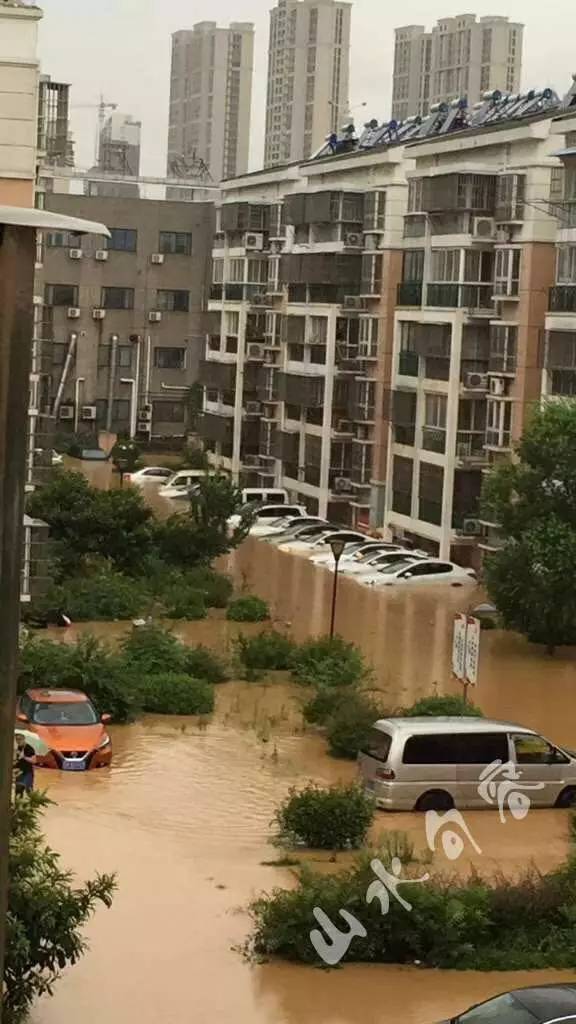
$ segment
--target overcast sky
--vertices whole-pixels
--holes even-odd
[[[256,51],[253,102],[251,167],[260,167],[262,155],[269,13],[273,0],[61,0],[37,0],[44,9],[40,49],[43,71],[56,79],[72,83],[72,104],[96,103],[101,91],[107,100],[118,103],[122,112],[131,113],[143,121],[143,174],[163,174],[165,169],[171,33],[202,20],[215,20],[226,26],[230,20],[254,21],[256,28]],[[357,116],[385,118],[389,114],[394,26],[401,24],[432,24],[437,18],[473,10],[478,14],[504,14],[526,25],[524,52],[523,88],[552,86],[561,94],[567,91],[576,62],[575,48],[576,12],[573,0],[560,0],[544,3],[533,0],[509,0],[505,3],[473,2],[468,6],[449,0],[438,0],[437,4],[416,0],[389,3],[385,0],[354,0],[352,22],[351,107],[367,102],[366,111],[360,109]],[[77,162],[81,167],[92,163],[97,116],[95,109],[72,109],[72,125],[77,144]]]

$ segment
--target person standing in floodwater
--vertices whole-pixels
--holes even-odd
[[[20,797],[32,791],[34,787],[34,778],[35,752],[32,746],[25,742],[24,738],[19,738],[17,742],[17,748],[15,765],[16,771],[15,789],[16,797]]]

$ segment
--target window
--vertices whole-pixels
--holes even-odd
[[[446,429],[447,400],[447,396],[436,394],[427,394],[425,397],[425,426]]]
[[[126,369],[130,369],[132,366],[133,350],[132,346],[119,346],[117,349],[117,364],[118,368]]]
[[[192,234],[183,232],[160,232],[159,237],[159,252],[165,254],[172,254],[190,256],[192,248]]]
[[[435,282],[454,281],[458,281],[460,274],[460,249],[437,249],[432,251],[432,263],[431,280]]]
[[[180,402],[159,400],[154,402],[153,407],[153,413],[155,422],[166,423],[184,423],[185,417],[185,412],[184,405]]]
[[[47,284],[45,287],[45,304],[51,306],[77,307],[79,291],[78,287],[74,285],[58,284]]]
[[[456,734],[443,734],[419,735],[410,737],[405,744],[403,756],[403,763],[416,765],[439,764],[459,764],[461,752],[461,737]]]
[[[558,248],[557,281],[560,284],[576,284],[576,246],[572,245],[560,245]]]
[[[101,307],[105,309],[126,310],[132,310],[134,307],[134,289],[130,288],[108,287],[103,287],[101,295]]]
[[[476,733],[478,734],[462,735],[462,744],[460,758],[461,764],[473,764],[486,765],[500,759],[505,764],[509,759],[508,738],[506,733]]]
[[[518,764],[549,764],[554,752],[554,748],[545,740],[538,735],[514,735],[514,744],[516,756],[516,760]]]
[[[230,259],[228,275],[228,281],[232,283],[244,283],[245,264],[245,260],[240,258]]]
[[[495,279],[495,294],[501,296],[518,296],[519,286],[521,249],[507,249],[501,248],[496,250]]]
[[[225,316],[225,335],[238,335],[240,328],[240,315],[238,311],[226,311]]]
[[[414,250],[405,250],[403,258],[403,273],[402,280],[405,282],[420,282],[423,280],[424,264],[424,252],[421,248]]]
[[[189,312],[189,292],[182,290],[157,290],[157,304],[156,308],[161,311],[170,312]]]
[[[132,229],[111,228],[111,237],[105,239],[105,246],[108,250],[115,251],[136,252],[137,248],[137,231]]]
[[[224,280],[224,259],[214,259],[213,264],[212,281],[216,284],[222,284]]]
[[[488,1001],[471,1009],[457,1018],[458,1024],[535,1024],[536,1017],[511,994],[504,994]]]
[[[45,243],[47,247],[78,248],[82,248],[82,236],[76,234],[71,232],[59,231],[61,232],[47,232],[45,235]]]
[[[182,370],[186,368],[186,349],[177,347],[156,347],[154,350],[154,366],[159,369]]]

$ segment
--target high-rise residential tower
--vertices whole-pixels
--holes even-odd
[[[130,115],[114,112],[106,118],[99,136],[99,146],[98,165],[100,170],[133,177],[138,177],[140,173],[141,135],[141,122]]]
[[[392,116],[400,121],[413,114],[426,115],[432,104],[465,96],[471,104],[478,101],[486,91],[497,89],[510,93],[519,91],[522,62],[523,24],[509,22],[507,17],[495,16],[481,17],[477,22],[475,14],[465,14],[454,17],[440,19],[429,33],[419,24],[396,28],[393,79]]]
[[[316,150],[331,130],[336,130],[348,113],[351,9],[351,4],[337,0],[278,0],[277,6],[271,11],[266,118],[265,166],[307,158]]]
[[[200,22],[193,29],[176,32],[173,36],[168,149],[168,176],[190,176],[204,169],[215,182],[245,172],[248,166],[253,69],[254,27],[251,23],[231,23],[229,28],[219,28],[215,22]]]

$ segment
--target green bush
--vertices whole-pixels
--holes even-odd
[[[144,675],[168,672],[180,673],[184,671],[184,656],[186,648],[174,635],[171,631],[155,624],[135,628],[121,641],[120,648],[124,662],[131,670],[135,670]]]
[[[350,692],[347,699],[341,702],[327,722],[326,732],[331,756],[354,760],[367,741],[371,728],[377,720],[385,716],[385,713],[372,697],[362,692]]]
[[[296,680],[303,685],[349,686],[359,682],[368,674],[361,653],[355,645],[347,642],[337,635],[335,638],[324,637],[309,640],[297,648],[292,659],[292,671]]]
[[[353,939],[345,957],[347,961],[405,964],[419,962],[426,967],[467,970],[528,970],[545,967],[574,970],[576,963],[576,942],[573,923],[576,900],[576,870],[573,863],[560,870],[544,876],[533,870],[518,880],[499,877],[490,881],[473,874],[469,879],[440,877],[401,887],[402,896],[413,906],[410,914],[392,898],[388,912],[383,914],[379,898],[367,904],[366,891],[376,879],[370,864],[373,855],[361,857],[354,866],[333,876],[301,870],[297,889],[277,890],[256,900],[250,908],[254,926],[247,952],[260,957],[272,955],[299,962],[320,963],[319,957],[310,940],[310,931],[314,924],[314,907],[321,907],[337,927],[342,927],[339,911],[343,907],[364,925],[368,937]],[[404,878],[425,876],[426,868],[414,866],[402,873]],[[381,860],[389,872],[390,860],[383,854]]]
[[[140,677],[134,684],[137,699],[145,712],[168,715],[191,715],[210,714],[214,708],[214,692],[212,684],[204,680],[195,679],[187,675],[166,672],[166,673]]]
[[[365,839],[374,815],[374,803],[357,785],[335,786],[324,789],[312,783],[301,790],[291,789],[287,798],[276,811],[275,820],[278,827],[277,841],[287,845],[302,843],[311,848],[320,849],[342,849],[360,846]]]
[[[18,685],[19,693],[30,687],[49,687],[59,689],[80,689],[89,696],[100,714],[109,713],[115,722],[132,721],[140,709],[132,685],[132,673],[121,658],[102,642],[92,636],[83,636],[74,644],[62,644],[34,637],[26,641],[21,650]]]
[[[75,964],[87,949],[83,930],[99,904],[110,908],[116,886],[114,875],[98,875],[80,887],[62,866],[59,856],[47,846],[40,827],[40,814],[49,802],[44,796],[34,792],[28,800],[17,800],[11,812],[8,864],[8,901],[6,921],[6,955],[4,965],[2,1005],[2,1021],[6,1024],[19,1024],[27,1018],[37,997],[52,994],[53,987],[65,968]]]
[[[225,682],[228,678],[228,674],[226,669],[222,660],[202,645],[189,648],[185,647],[184,663],[185,669],[188,674],[198,679],[204,680],[212,684],[219,684]]]
[[[273,630],[267,630],[253,637],[247,637],[241,634],[235,641],[234,645],[237,656],[243,667],[251,671],[262,671],[287,670],[290,666],[295,646],[292,640],[284,634]]]
[[[242,622],[262,622],[270,619],[270,613],[268,605],[265,601],[254,595],[248,595],[239,598],[231,602],[228,607],[227,614],[227,619],[231,621]]]
[[[407,717],[428,716],[451,716],[484,717],[482,711],[474,705],[469,703],[460,695],[440,695],[423,698],[402,713]]]
[[[101,572],[96,575],[70,578],[50,590],[42,604],[53,612],[63,609],[74,622],[129,620],[140,615],[149,609],[152,602],[151,596],[144,583],[115,572]]]
[[[183,582],[192,589],[196,589],[202,593],[205,601],[206,607],[222,609],[227,607],[233,592],[233,584],[231,579],[227,576],[205,567],[200,567],[183,574]]]
[[[322,685],[315,690],[313,695],[303,705],[303,717],[309,724],[324,725],[329,719],[333,717],[343,704],[349,702],[352,690],[348,687],[338,687]]]
[[[170,619],[177,620],[198,621],[206,618],[207,612],[204,595],[199,591],[183,584],[173,588],[170,593],[165,599],[165,606],[166,616]]]

